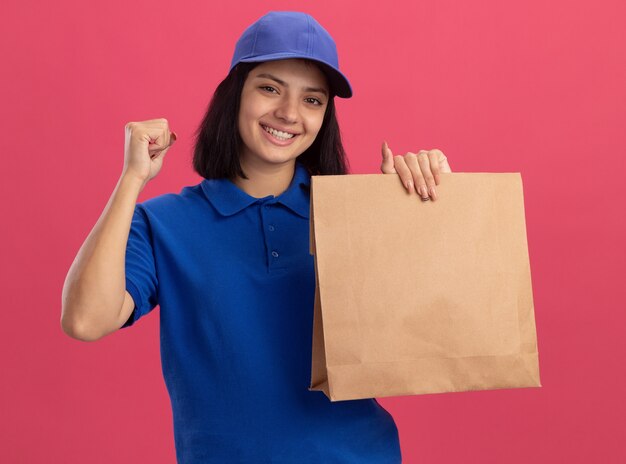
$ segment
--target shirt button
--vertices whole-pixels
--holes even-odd
[[[271,253],[273,257],[277,257],[279,256],[278,252],[274,251],[271,252],[273,253]]]
[[[268,229],[271,231],[274,231],[275,229],[276,228],[272,225],[269,225]]]

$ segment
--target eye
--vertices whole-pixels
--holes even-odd
[[[322,105],[324,104],[318,99],[313,97],[309,97],[309,98],[306,99],[308,100],[312,100],[318,103],[315,104],[319,106]]]
[[[323,106],[323,102],[320,100],[314,97],[309,97],[304,100],[311,101],[312,101],[315,106]],[[271,91],[275,91],[277,90],[273,87],[268,85],[262,85],[264,86],[259,86],[259,89],[267,90],[267,88],[270,93],[274,93]]]

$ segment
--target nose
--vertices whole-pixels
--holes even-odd
[[[281,119],[287,123],[292,124],[298,122],[298,102],[296,98],[293,98],[286,94],[280,101],[275,111],[275,116],[280,119]]]

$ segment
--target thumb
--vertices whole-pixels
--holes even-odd
[[[394,168],[393,154],[385,140],[382,145],[382,155],[381,172],[384,174],[391,174],[396,173],[395,166]]]
[[[169,145],[165,146],[162,148],[150,150],[148,151],[151,151],[150,157],[152,160],[159,159],[163,159],[169,150],[173,146],[177,139],[177,135],[173,132],[171,132],[170,135],[170,140]]]

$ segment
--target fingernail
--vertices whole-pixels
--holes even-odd
[[[409,193],[411,193],[413,189],[413,182],[409,180],[409,181],[406,182],[406,187]]]
[[[433,199],[434,200],[438,199],[437,198],[437,197],[434,187],[430,187],[429,189],[430,195]]]
[[[424,198],[428,197],[428,195],[427,190],[425,186],[420,186],[419,189],[420,195]]]

